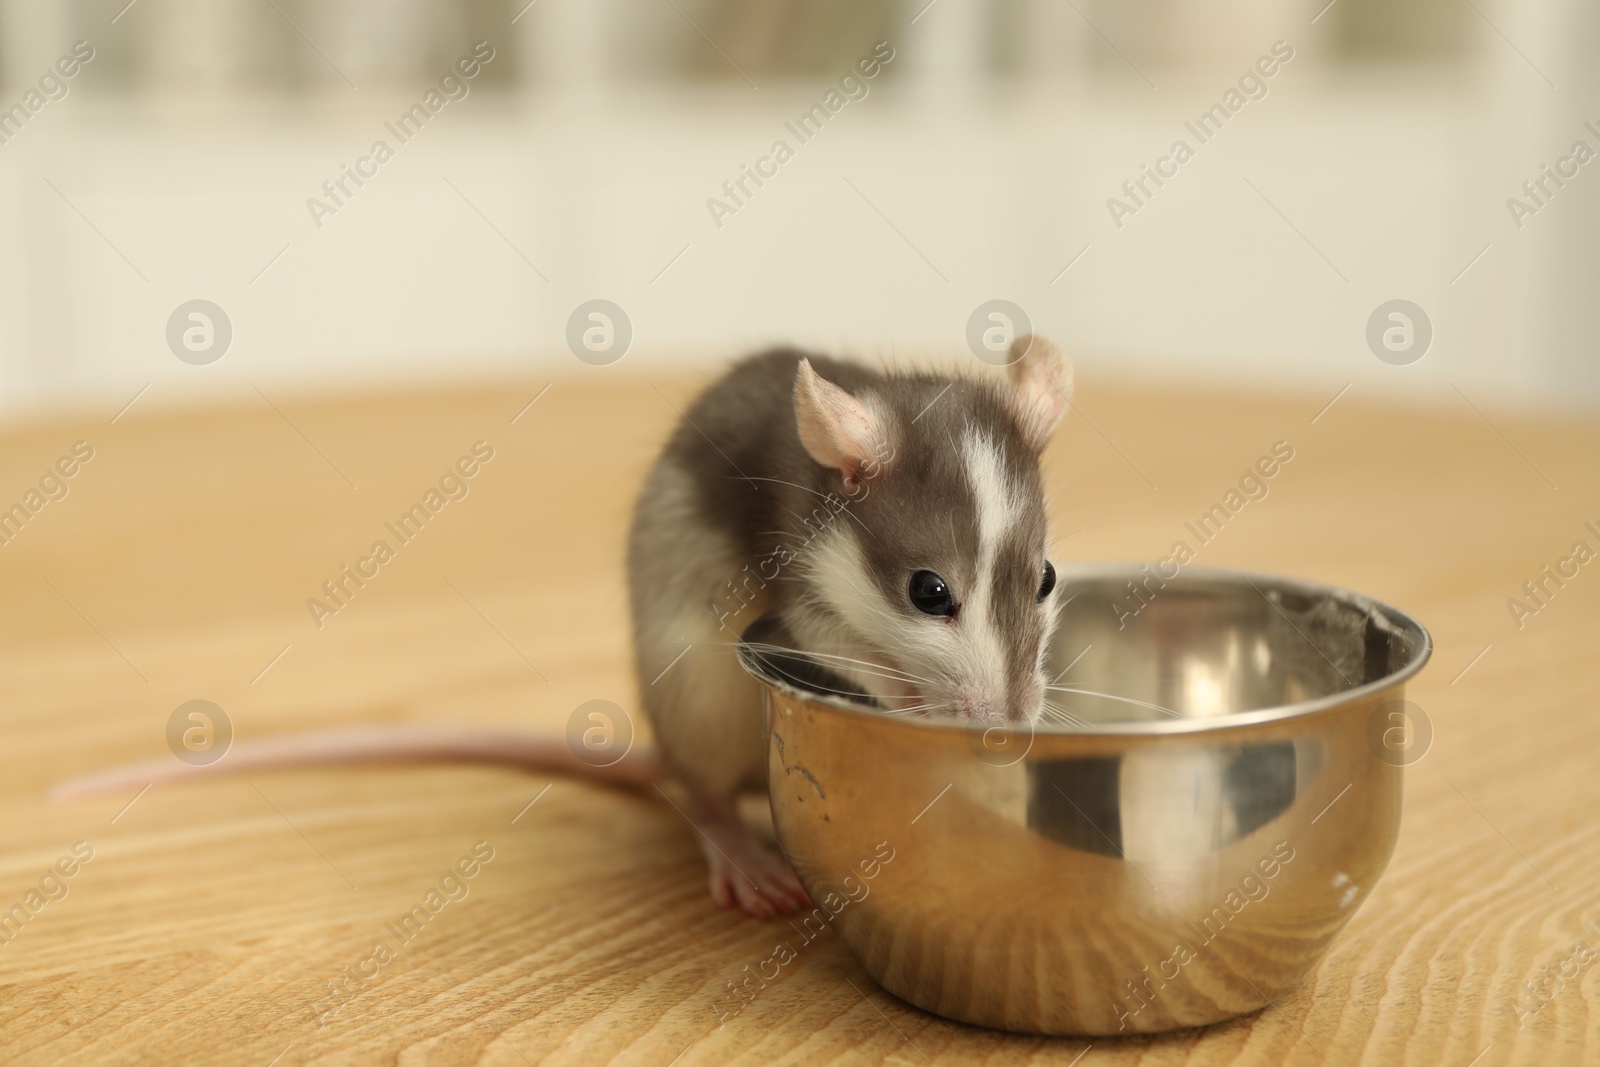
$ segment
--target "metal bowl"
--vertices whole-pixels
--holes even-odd
[[[847,695],[811,665],[742,644],[739,658],[768,690],[770,795],[779,843],[818,907],[794,927],[808,939],[830,924],[881,986],[922,1009],[965,1022],[1020,1032],[1091,1035],[1161,1031],[1210,1023],[1264,1007],[1304,978],[1366,897],[1391,856],[1400,818],[1403,765],[1425,752],[1418,710],[1402,701],[1404,685],[1428,661],[1432,642],[1419,622],[1367,597],[1297,580],[1193,567],[1164,582],[1146,569],[1094,566],[1062,570],[1060,618],[1048,672],[1061,685],[1106,696],[1051,690],[1059,715],[1034,728],[977,727],[952,720],[895,716]]]

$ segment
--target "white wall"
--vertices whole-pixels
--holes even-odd
[[[853,102],[719,230],[704,201],[779,138],[798,144],[782,124],[822,97],[827,82],[704,87],[629,83],[582,59],[604,48],[605,26],[566,10],[523,19],[547,62],[538,85],[454,101],[319,230],[305,201],[385,132],[382,124],[422,96],[426,77],[374,82],[355,92],[338,79],[300,100],[223,91],[153,92],[122,100],[80,91],[46,106],[0,154],[0,408],[12,421],[63,408],[115,411],[148,383],[152,406],[260,388],[274,394],[466,379],[589,372],[564,347],[565,318],[580,301],[600,295],[622,304],[635,323],[635,346],[615,372],[714,363],[753,345],[785,340],[872,353],[960,357],[967,316],[981,300],[1005,296],[1077,351],[1090,372],[1318,391],[1361,380],[1404,394],[1454,401],[1449,382],[1483,402],[1555,409],[1600,405],[1600,380],[1590,322],[1600,201],[1600,163],[1588,167],[1519,232],[1504,200],[1581,136],[1600,148],[1581,120],[1600,116],[1580,41],[1595,38],[1571,2],[1483,7],[1561,89],[1556,91],[1484,24],[1473,64],[1438,71],[1337,69],[1319,61],[1318,27],[1282,19],[1236,49],[1247,59],[1288,38],[1298,56],[1141,210],[1117,229],[1104,202],[1166,148],[1244,69],[1237,56],[1163,73],[1155,90],[1132,71],[990,82],[960,59],[965,0],[943,0],[894,42],[898,57],[864,100]],[[1363,340],[1369,312],[1394,296],[1421,303],[1436,326],[1432,351],[1410,368],[1379,364]],[[221,304],[234,323],[233,349],[213,366],[180,364],[163,339],[168,314],[195,296]],[[6,70],[41,68],[66,47],[57,24],[11,2]],[[1092,31],[1045,18],[1067,48],[1097,48]]]

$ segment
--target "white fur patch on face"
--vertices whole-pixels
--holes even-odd
[[[970,488],[977,503],[980,561],[986,561],[991,568],[1001,538],[1024,514],[1026,503],[1022,488],[1008,476],[1000,446],[987,435],[969,426],[961,439],[961,453]],[[980,562],[984,586],[990,573]]]
[[[800,648],[817,657],[819,663],[885,703],[892,710],[906,710],[925,702],[918,697],[924,690],[925,672],[904,669],[906,619],[887,603],[872,576],[853,527],[840,526],[819,537],[796,559],[805,572],[805,592],[792,607],[789,623]]]
[[[1005,700],[1005,647],[993,603],[996,559],[1003,536],[1024,516],[1026,505],[1024,490],[1008,474],[1001,448],[992,438],[969,425],[961,438],[961,456],[977,512],[978,553],[972,589],[956,591],[962,606],[959,623],[971,657],[982,674],[971,681],[973,699],[981,705],[992,706]]]
[[[793,606],[789,622],[800,647],[818,656],[823,665],[882,700],[889,709],[999,719],[1007,716],[1007,647],[993,603],[996,560],[1002,540],[1026,514],[1025,490],[1008,475],[1000,447],[988,436],[969,429],[961,441],[961,456],[976,505],[979,550],[972,575],[949,576],[961,608],[955,621],[907,612],[905,603],[889,601],[871,572],[856,529],[845,524],[816,539],[799,559],[806,572],[805,595]]]

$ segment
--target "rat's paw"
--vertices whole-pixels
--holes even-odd
[[[715,852],[709,860],[709,884],[712,898],[721,907],[728,908],[736,906],[752,917],[760,919],[792,914],[810,907],[811,903],[798,878],[784,859],[752,841],[753,850],[737,863]]]
[[[712,898],[721,908],[737,907],[752,917],[761,919],[790,914],[810,908],[811,902],[795,873],[783,857],[764,845],[736,818],[717,814],[700,827],[704,835],[703,850],[709,867],[709,887]]]

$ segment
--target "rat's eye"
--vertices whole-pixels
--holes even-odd
[[[1044,566],[1042,581],[1036,596],[1037,601],[1042,602],[1052,591],[1056,583],[1056,575],[1054,566],[1047,560]]]
[[[918,610],[930,615],[941,616],[953,616],[956,611],[956,605],[952,595],[944,579],[936,573],[926,570],[919,570],[912,575],[909,585],[908,595],[911,602]]]

